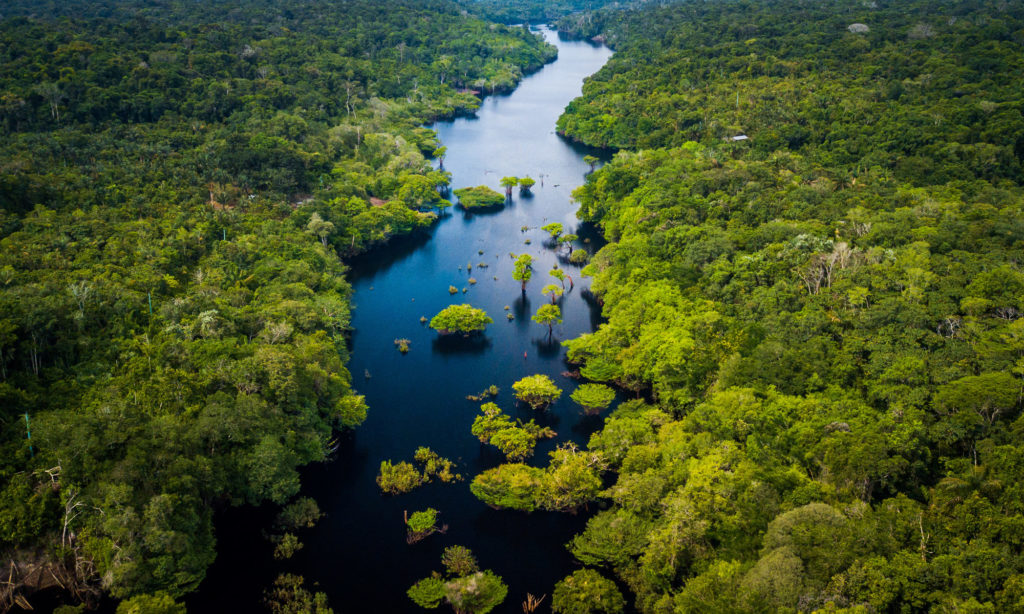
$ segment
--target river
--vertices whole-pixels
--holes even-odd
[[[317,526],[298,535],[306,547],[284,564],[270,560],[271,546],[257,536],[256,521],[267,527],[268,509],[229,514],[218,526],[220,556],[200,590],[188,603],[190,613],[243,611],[279,571],[303,575],[309,587],[326,593],[335,612],[412,612],[419,610],[404,594],[409,585],[441,568],[440,557],[444,547],[457,544],[472,548],[482,568],[494,570],[509,586],[508,598],[495,612],[519,612],[527,592],[549,597],[540,611],[548,611],[552,585],[577,567],[564,544],[584,526],[587,515],[492,510],[473,497],[468,486],[474,475],[503,461],[500,453],[474,439],[469,430],[480,404],[465,399],[495,383],[501,390],[495,401],[511,415],[529,419],[531,410],[515,407],[510,384],[524,376],[542,372],[552,377],[565,393],[538,421],[559,432],[555,439],[540,443],[531,464],[546,465],[549,451],[567,440],[584,445],[602,418],[583,416],[568,396],[577,383],[560,374],[567,369],[561,342],[594,329],[598,310],[584,295],[589,282],[556,250],[545,246],[543,224],[558,221],[570,231],[578,226],[570,196],[590,168],[581,160],[586,152],[556,135],[554,122],[570,100],[579,95],[583,79],[597,71],[612,54],[606,47],[560,39],[555,32],[541,27],[544,36],[559,48],[558,59],[525,79],[512,94],[487,97],[475,115],[433,125],[448,151],[445,163],[455,188],[484,184],[498,190],[502,175],[532,176],[538,181],[530,198],[515,194],[512,203],[496,213],[449,212],[428,235],[400,240],[350,263],[354,298],[351,368],[354,389],[365,395],[371,411],[364,425],[343,437],[334,460],[305,470],[303,494],[315,498],[326,515]],[[433,483],[399,497],[382,497],[374,479],[382,459],[411,460],[417,446],[426,446],[457,462],[465,481],[454,484]],[[449,304],[466,302],[487,311],[495,321],[480,339],[441,339],[422,322]],[[555,280],[547,274],[556,263],[574,278],[576,287],[561,300],[563,320],[549,340],[547,329],[529,318],[546,300],[540,289]],[[414,545],[406,545],[403,513],[429,508],[437,508],[449,530]],[[534,275],[524,296],[512,275],[511,251],[534,256]],[[577,246],[592,251],[599,238],[583,228]],[[393,343],[397,337],[411,340],[409,354],[400,354]],[[449,285],[461,291],[450,296]]]

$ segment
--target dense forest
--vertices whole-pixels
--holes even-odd
[[[467,9],[488,19],[509,24],[534,23],[550,23],[572,17],[578,18],[581,25],[592,29],[592,17],[595,12],[602,9],[616,11],[629,7],[637,7],[654,0],[553,0],[549,1],[537,0],[459,0]],[[596,31],[590,35],[597,35]]]
[[[613,383],[636,396],[615,411],[589,445],[614,473],[600,496],[610,502],[568,546],[580,562],[622,580],[643,612],[1024,612],[1023,482],[1024,255],[1024,96],[1024,12],[1020,3],[754,2],[682,3],[626,13],[596,12],[580,35],[604,34],[618,51],[561,118],[558,128],[575,140],[623,149],[576,191],[581,219],[597,223],[611,241],[588,266],[607,321],[594,333],[568,342],[568,357],[588,380]]]
[[[349,1],[13,0],[0,19],[0,548],[10,580],[0,587],[0,611],[54,580],[87,605],[105,593],[122,600],[119,612],[183,612],[176,601],[199,585],[216,553],[213,512],[228,505],[282,505],[281,527],[316,521],[316,504],[298,496],[300,466],[330,457],[338,430],[358,426],[368,411],[345,366],[351,292],[343,259],[433,224],[450,203],[443,145],[423,123],[474,111],[483,94],[506,91],[554,57],[554,49],[524,28],[490,24],[557,18],[564,34],[607,41],[617,52],[558,120],[558,132],[584,144],[618,151],[574,192],[581,221],[596,225],[609,241],[584,269],[604,317],[596,331],[565,343],[576,404],[592,415],[624,396],[584,449],[565,443],[538,461],[533,447],[554,432],[483,404],[470,432],[509,461],[465,480],[474,496],[494,508],[589,515],[585,529],[566,545],[580,566],[531,607],[558,612],[885,612],[1024,612],[1024,270],[1024,6],[1019,2],[728,0],[664,3],[403,0]],[[450,546],[435,573],[409,589],[415,604],[486,613],[506,599],[506,586],[461,546]],[[323,597],[286,573],[266,595],[274,612],[330,612]],[[406,465],[418,484],[453,464],[422,447],[415,460],[382,467],[381,489]],[[540,411],[564,392],[539,373],[514,383],[515,398]],[[434,533],[437,509],[407,519],[410,541]],[[442,333],[483,329],[492,319],[449,325],[441,312],[429,325]],[[516,261],[524,295],[531,268]]]
[[[172,601],[196,587],[216,554],[212,511],[227,504],[287,503],[299,490],[298,467],[329,455],[335,430],[358,425],[367,411],[345,368],[350,290],[340,258],[430,224],[444,205],[448,176],[427,161],[445,154],[423,122],[476,109],[481,94],[512,89],[524,74],[553,59],[555,49],[523,28],[506,28],[467,17],[454,3],[426,1],[283,2],[84,1],[5,3],[0,24],[0,443],[0,548],[5,562],[0,611],[36,588],[60,584],[88,602],[101,590],[124,600],[124,612],[175,611]],[[293,578],[284,578],[277,590],[294,601],[304,594]]]

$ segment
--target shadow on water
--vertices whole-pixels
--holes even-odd
[[[422,249],[432,238],[432,228],[415,232],[409,235],[392,238],[387,244],[351,258],[346,261],[350,269],[350,277],[371,277],[378,272],[388,270],[397,262]],[[444,217],[450,217],[449,213]]]
[[[532,345],[537,348],[538,355],[543,358],[553,358],[559,356],[562,349],[561,342],[556,336],[545,334],[543,337],[532,339]]]
[[[482,354],[492,346],[492,342],[485,335],[479,334],[465,336],[456,334],[449,335],[441,335],[434,339],[432,343],[432,349],[435,353],[442,354]]]
[[[534,314],[531,310],[531,302],[526,294],[520,294],[513,303],[512,308],[512,312],[516,319],[521,323],[529,323],[529,319]]]

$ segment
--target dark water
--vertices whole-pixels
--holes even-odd
[[[468,488],[472,476],[503,461],[496,449],[482,446],[469,431],[480,404],[464,399],[496,383],[502,390],[495,401],[508,413],[527,419],[531,411],[515,407],[510,384],[533,373],[548,373],[564,390],[563,398],[537,420],[559,432],[554,440],[541,442],[531,463],[547,465],[547,453],[562,441],[585,443],[602,419],[582,416],[567,396],[577,383],[560,375],[566,368],[561,342],[593,329],[598,315],[583,294],[590,282],[545,243],[541,225],[558,220],[571,232],[578,225],[569,194],[590,168],[581,161],[584,152],[554,134],[555,119],[580,90],[583,78],[597,71],[611,54],[607,48],[562,40],[546,29],[543,34],[559,48],[559,60],[527,78],[511,95],[487,98],[476,116],[434,125],[449,152],[444,165],[453,175],[453,188],[485,184],[499,190],[502,175],[531,176],[538,180],[532,197],[515,196],[513,203],[497,213],[469,214],[457,209],[442,220],[427,238],[407,239],[352,262],[352,280],[355,287],[351,369],[355,388],[366,396],[371,410],[367,422],[343,439],[334,461],[307,469],[303,494],[316,498],[326,515],[316,528],[299,534],[306,547],[288,562],[276,563],[252,526],[267,526],[270,510],[231,511],[218,525],[221,556],[188,609],[192,613],[247,610],[277,572],[297,573],[326,593],[335,612],[413,612],[419,610],[404,594],[409,585],[439,569],[443,547],[459,544],[472,548],[483,568],[491,568],[509,584],[509,597],[496,612],[519,612],[526,593],[550,595],[554,583],[577,568],[564,545],[583,526],[587,515],[494,511],[475,499]],[[431,484],[399,497],[382,497],[374,481],[381,459],[411,460],[415,448],[424,445],[457,462],[466,481],[454,484]],[[419,321],[451,304],[467,302],[488,312],[495,321],[480,339],[442,339]],[[564,322],[549,340],[547,329],[529,318],[548,299],[540,293],[556,263],[575,279],[575,289],[560,300]],[[450,530],[412,546],[406,544],[403,514],[429,507],[437,508]],[[524,297],[512,275],[510,252],[531,254],[535,258],[534,276]],[[411,352],[402,356],[392,342],[397,338],[411,339]],[[507,322],[505,305],[516,319]],[[450,296],[450,284],[461,290]],[[595,244],[577,244],[592,251]]]

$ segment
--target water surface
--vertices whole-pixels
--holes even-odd
[[[366,396],[371,411],[364,425],[344,437],[333,461],[306,470],[303,494],[316,498],[326,515],[316,528],[299,534],[306,547],[285,564],[270,561],[270,546],[261,541],[235,511],[218,525],[221,555],[188,611],[220,613],[246,604],[282,570],[305,576],[307,584],[327,593],[335,612],[413,612],[419,610],[404,594],[409,585],[441,568],[439,558],[445,546],[460,544],[472,548],[483,568],[491,568],[509,584],[509,598],[496,612],[520,612],[525,593],[549,594],[555,582],[577,568],[564,545],[582,527],[587,515],[493,511],[473,497],[468,487],[472,476],[503,461],[498,451],[481,445],[469,431],[480,404],[464,399],[494,384],[502,389],[495,401],[509,414],[526,419],[533,417],[559,432],[554,440],[542,442],[530,463],[546,466],[550,449],[569,440],[583,445],[602,419],[582,416],[568,396],[578,383],[561,375],[567,368],[561,341],[594,329],[598,313],[585,294],[589,281],[548,244],[540,226],[557,220],[570,232],[578,227],[570,194],[590,168],[581,159],[586,152],[554,134],[556,119],[570,100],[579,95],[583,79],[597,71],[611,54],[607,48],[560,39],[551,30],[541,30],[559,49],[558,60],[529,77],[510,95],[487,97],[476,115],[433,125],[449,152],[445,161],[455,188],[484,184],[499,190],[502,175],[533,176],[538,182],[530,198],[516,194],[511,204],[499,212],[476,214],[453,210],[426,236],[404,239],[352,262],[354,300],[351,370],[355,389]],[[382,497],[374,481],[381,460],[411,460],[416,447],[424,445],[457,462],[466,481],[455,484],[430,484],[404,496]],[[441,339],[421,322],[450,304],[467,302],[488,312],[495,321],[482,337]],[[513,381],[536,372],[550,375],[564,391],[563,399],[540,416],[515,405],[510,389]],[[547,300],[540,288],[555,281],[547,273],[556,263],[575,279],[575,288],[560,301],[564,322],[549,336],[547,327],[532,322],[529,317]],[[436,507],[449,531],[407,546],[402,512]],[[530,253],[535,259],[534,276],[524,296],[512,275],[511,253]],[[397,337],[412,340],[409,354],[401,355],[393,343]],[[249,511],[247,518],[266,522],[269,511]],[[576,246],[593,251],[595,244],[581,240]]]

